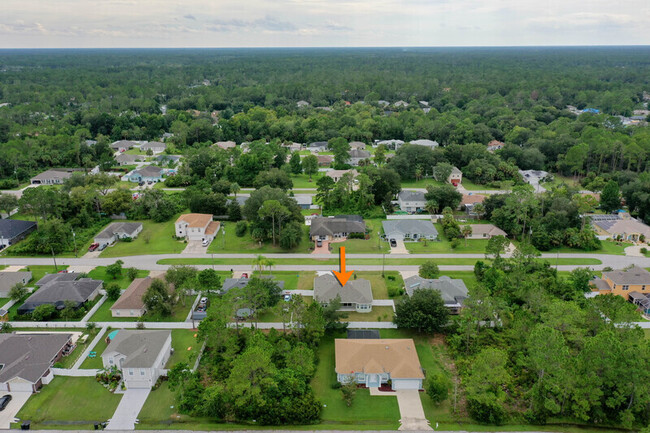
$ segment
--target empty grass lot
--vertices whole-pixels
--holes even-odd
[[[140,255],[167,254],[176,254],[181,252],[188,245],[182,241],[178,241],[173,238],[175,233],[174,224],[179,215],[176,215],[168,221],[161,223],[156,223],[152,221],[142,221],[143,225],[143,229],[136,239],[130,242],[124,242],[118,241],[112,246],[107,247],[99,256],[104,258]]]
[[[389,252],[390,248],[387,242],[380,240],[378,233],[383,233],[382,220],[380,219],[369,219],[365,220],[367,232],[369,230],[369,239],[349,239],[343,242],[331,244],[331,253],[338,253],[340,247],[345,247],[348,254],[373,253],[385,253]]]
[[[112,317],[110,309],[116,301],[106,300],[91,318],[90,321],[95,322],[135,322],[139,321],[150,322],[180,322],[185,321],[193,303],[195,296],[185,296],[185,303],[184,307],[180,301],[173,308],[171,316],[163,316],[147,314],[146,312],[142,318],[134,317]]]
[[[434,241],[405,242],[405,245],[408,251],[413,254],[427,254],[425,253],[440,254],[448,253],[453,254],[483,254],[489,240],[485,239],[467,240],[467,244],[462,238],[459,245],[455,248],[451,248],[451,242],[446,240]],[[437,223],[436,226],[440,234],[441,233],[441,229]]]
[[[132,280],[128,279],[126,269],[123,267],[122,274],[115,279],[113,277],[106,274],[106,266],[98,266],[88,273],[88,276],[91,278],[104,281],[104,287],[108,284],[114,283],[118,285],[121,290],[125,290],[130,284]],[[138,270],[137,278],[144,278],[149,274],[149,270]]]
[[[33,394],[16,416],[22,420],[30,420],[32,429],[49,428],[80,429],[93,430],[93,422],[103,422],[111,418],[121,399],[121,395],[111,393],[96,381],[94,377],[55,377],[51,383],[44,386],[39,393]]]
[[[279,280],[284,281],[284,290],[313,290],[313,283],[316,273],[312,271],[272,271],[271,274],[275,280]],[[263,271],[262,276],[269,276],[269,271]],[[261,274],[256,270],[253,275],[258,276]]]
[[[299,244],[294,249],[288,250],[282,249],[279,245],[273,246],[271,241],[266,242],[261,245],[250,237],[250,228],[243,237],[237,237],[235,233],[235,223],[227,222],[222,222],[222,227],[224,227],[226,232],[224,241],[223,229],[220,229],[216,237],[209,245],[207,252],[216,254],[233,253],[238,254],[247,253],[254,254],[277,253],[309,253],[310,242],[308,239],[308,229],[307,225],[303,227],[304,232]]]

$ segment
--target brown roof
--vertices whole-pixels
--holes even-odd
[[[349,374],[354,372],[373,373],[390,373],[391,379],[408,378],[424,378],[414,343],[412,339],[335,339],[335,350],[336,372],[340,374]]]
[[[472,229],[472,235],[486,234],[492,236],[496,236],[500,235],[503,236],[507,236],[506,232],[492,224],[469,224]]]
[[[333,156],[329,155],[317,155],[317,156],[319,163],[329,163],[333,162]]]
[[[112,310],[125,309],[140,309],[144,308],[144,303],[142,300],[143,296],[152,283],[153,279],[149,276],[144,278],[138,278],[134,279],[126,290],[114,304],[110,309]]]
[[[207,226],[212,220],[213,216],[212,214],[207,214],[192,213],[188,214],[183,214],[177,219],[176,223],[183,221],[188,223],[188,227],[198,227],[202,228]]]
[[[216,221],[211,221],[208,225],[205,231],[206,236],[207,235],[210,235],[215,233],[219,230],[220,224],[220,222]]]
[[[465,193],[462,198],[461,205],[463,205],[481,203],[485,200],[486,196],[478,194],[465,195]]]

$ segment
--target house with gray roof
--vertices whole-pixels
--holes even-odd
[[[38,280],[35,284],[36,287],[42,287],[53,281],[75,281],[81,277],[81,273],[69,272],[64,272],[60,273],[45,274],[39,281]]]
[[[350,158],[348,161],[349,164],[353,166],[359,166],[360,162],[371,158],[371,153],[365,150],[357,149],[352,149],[349,153]]]
[[[10,334],[0,334],[0,393],[9,392],[36,392],[45,384],[49,383],[53,377],[51,368],[55,362],[59,361],[65,352],[72,348],[71,334],[61,333],[28,333],[24,334],[12,333]]]
[[[146,152],[150,150],[155,154],[161,153],[165,151],[166,149],[166,144],[161,142],[154,141],[152,142],[148,142],[141,145],[140,148],[141,151]]]
[[[23,239],[32,232],[37,229],[37,223],[33,221],[18,220],[12,219],[0,219],[0,246],[6,247],[14,244]]]
[[[636,242],[643,236],[646,240],[650,240],[650,227],[647,225],[631,217],[626,213],[611,215],[589,215],[594,229],[598,238],[602,240],[610,238],[626,240]]]
[[[138,388],[152,388],[160,376],[166,374],[165,366],[171,354],[171,345],[172,341],[171,330],[130,330],[122,329],[117,332],[101,355],[104,368],[117,367],[122,373],[127,389]]]
[[[351,233],[366,233],[366,226],[361,216],[355,215],[338,215],[333,217],[316,217],[311,220],[310,231],[310,237],[313,241],[322,240],[330,240],[347,237]]]
[[[425,193],[422,191],[414,191],[402,190],[398,195],[397,201],[400,208],[400,210],[411,213],[418,213],[424,211],[426,202],[425,197]]]
[[[142,223],[134,222],[115,222],[110,224],[98,234],[94,237],[94,242],[102,245],[106,244],[110,245],[120,239],[130,238],[131,239],[135,239],[142,230],[143,226]]]
[[[60,168],[58,169],[49,169],[31,178],[30,183],[33,185],[57,185],[62,184],[66,179],[70,178],[75,171],[82,171],[82,169],[72,169]]]
[[[30,281],[32,277],[32,273],[28,271],[24,271],[10,272],[4,271],[6,272],[0,272],[0,298],[8,298],[10,290],[17,284],[20,283],[26,285]]]
[[[365,150],[366,148],[366,144],[362,142],[357,141],[353,141],[349,143],[351,149]]]
[[[392,150],[398,150],[404,143],[404,141],[396,139],[392,139],[390,140],[386,140],[376,141],[375,145],[378,145],[383,144],[387,149]]]
[[[323,275],[317,276],[314,280],[314,299],[322,305],[326,306],[336,298],[340,298],[341,306],[340,311],[354,311],[362,313],[366,313],[372,311],[373,297],[370,282],[365,279],[350,279],[343,287],[332,273],[328,273]]]
[[[39,305],[49,304],[54,306],[57,310],[61,310],[65,308],[65,302],[69,301],[73,303],[75,308],[79,308],[83,305],[95,299],[103,285],[103,281],[89,278],[83,278],[75,279],[71,281],[69,275],[76,275],[72,273],[70,274],[52,274],[47,283],[41,285],[39,289],[32,293],[22,306],[18,307],[18,313],[23,314],[32,313]]]
[[[118,165],[121,166],[132,165],[136,164],[137,161],[141,161],[144,157],[138,155],[134,155],[123,153],[122,153],[114,157],[114,158]]]
[[[442,276],[437,279],[426,279],[416,275],[404,279],[405,290],[408,296],[412,296],[415,290],[435,290],[439,292],[443,300],[445,305],[449,310],[451,314],[458,314],[463,306],[465,301],[468,297],[468,289],[462,279],[452,279],[447,276]]]
[[[434,240],[438,238],[438,233],[431,221],[424,220],[396,219],[394,220],[390,220],[382,221],[385,239],[408,240],[418,241],[420,239],[425,239]]]
[[[239,278],[229,278],[225,279],[223,284],[220,290],[220,294],[224,294],[228,292],[233,289],[242,289],[246,287],[249,283],[251,279],[246,277]],[[284,289],[284,280],[273,280],[280,288],[280,289]],[[261,276],[260,278],[268,278],[268,276]]]
[[[162,168],[150,165],[141,168],[133,171],[128,175],[126,176],[128,181],[137,183],[142,182],[159,182],[163,180],[163,175],[166,171]]]
[[[419,139],[417,140],[413,140],[409,142],[413,145],[417,145],[430,148],[431,149],[437,148],[440,144],[436,141],[431,140],[427,139]]]
[[[132,148],[138,144],[134,142],[126,140],[120,140],[115,142],[114,142],[108,146],[113,150],[123,152]]]

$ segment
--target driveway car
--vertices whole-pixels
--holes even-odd
[[[390,246],[392,247],[396,247],[397,245],[397,243],[395,239],[390,239]]]
[[[0,398],[0,411],[4,410],[12,399],[12,396],[7,394]]]
[[[88,251],[91,252],[95,251],[99,246],[99,244],[98,243],[94,243],[89,246]]]

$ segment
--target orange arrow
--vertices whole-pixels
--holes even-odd
[[[346,267],[345,260],[346,262],[345,253],[345,247],[339,247],[340,259],[340,271],[333,271],[333,273],[341,285],[344,286],[347,282],[351,276],[354,271],[346,272]]]

